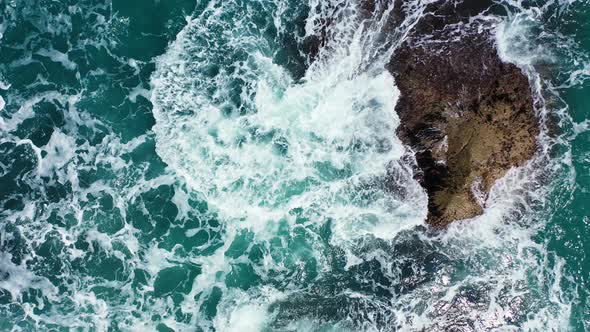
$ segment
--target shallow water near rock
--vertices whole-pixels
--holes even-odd
[[[404,1],[412,13],[393,31],[386,25],[395,5],[383,0],[384,16],[365,19],[359,1],[228,0],[76,1],[15,0],[0,3],[0,330],[177,331],[485,331],[584,331],[590,328],[589,277],[590,155],[590,3],[583,1],[499,1],[494,10],[475,18],[494,28],[492,36],[501,58],[518,66],[529,78],[541,127],[537,154],[526,166],[511,170],[490,190],[482,216],[437,231],[425,226],[427,195],[414,178],[411,155],[394,134],[400,120],[394,110],[400,93],[385,65],[430,1]],[[324,32],[329,37],[319,52],[310,60],[309,37]]]

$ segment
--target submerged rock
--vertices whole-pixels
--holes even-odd
[[[515,65],[502,62],[496,51],[491,33],[480,24],[473,24],[469,18],[488,8],[485,2],[459,1],[439,1],[428,6],[427,13],[414,27],[407,38],[395,52],[387,68],[394,76],[401,95],[396,108],[401,124],[396,132],[401,140],[415,151],[419,170],[417,177],[428,194],[429,200],[427,223],[437,226],[444,226],[453,221],[475,217],[483,212],[485,199],[495,181],[504,176],[510,168],[522,165],[534,155],[539,129],[533,106],[531,89],[527,78]],[[395,15],[401,20],[404,14],[402,10]]]

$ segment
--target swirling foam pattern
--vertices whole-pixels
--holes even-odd
[[[589,327],[587,241],[590,174],[588,104],[590,68],[588,26],[590,5],[582,1],[499,1],[504,13],[483,15],[474,20],[493,27],[498,53],[504,61],[516,63],[529,77],[542,129],[537,157],[524,167],[512,170],[491,190],[484,214],[472,221],[454,224],[442,233],[425,229],[426,195],[412,177],[412,155],[394,135],[399,120],[394,110],[400,92],[384,66],[415,21],[421,18],[428,1],[405,1],[411,12],[397,30],[384,36],[386,17],[363,20],[357,0],[222,0],[119,1],[99,0],[20,0],[0,2],[0,330],[177,331],[378,331],[585,330]],[[318,33],[331,37],[311,61],[308,37]]]

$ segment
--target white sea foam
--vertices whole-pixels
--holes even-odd
[[[53,62],[56,62],[61,64],[66,68],[70,70],[75,70],[77,67],[77,65],[69,59],[68,55],[52,48],[50,49],[42,49],[37,52],[39,55],[50,58]]]
[[[328,220],[334,220],[332,243],[346,246],[367,235],[392,240],[399,231],[421,224],[425,216],[425,195],[408,173],[404,182],[408,193],[407,197],[398,197],[375,186],[372,182],[383,181],[388,168],[396,169],[405,149],[393,134],[399,121],[394,111],[398,93],[390,73],[371,74],[359,72],[358,67],[363,65],[362,30],[357,31],[354,15],[344,15],[333,32],[336,37],[332,53],[327,53],[307,73],[303,83],[296,83],[286,71],[261,52],[253,51],[247,60],[233,63],[240,70],[233,74],[223,72],[212,79],[203,76],[201,69],[220,61],[210,57],[223,50],[227,54],[249,48],[252,39],[263,45],[265,41],[259,36],[248,36],[238,21],[229,41],[219,40],[220,51],[206,47],[199,38],[208,34],[202,21],[207,20],[209,27],[224,23],[217,15],[223,14],[223,8],[231,8],[230,2],[193,19],[159,60],[157,73],[151,78],[159,155],[219,212],[226,227],[225,250],[242,228],[254,230],[258,239],[274,237],[276,224],[284,219],[295,228],[291,210],[301,209],[312,224],[320,226]],[[221,330],[231,330],[240,324],[258,331],[266,319],[265,307],[272,300],[251,298],[250,302],[217,317],[216,324]],[[227,114],[228,103],[216,101],[216,97],[232,90],[231,84],[238,79],[248,80],[240,97],[247,108],[245,115]],[[195,286],[203,291],[216,283],[209,276],[229,269],[228,259],[215,254],[215,262],[209,260],[203,267],[215,264],[196,279]],[[313,2],[310,7],[318,15],[325,15],[326,3]],[[313,15],[308,18],[307,33],[324,27],[312,27],[319,21]],[[341,11],[351,14],[357,10],[348,3]],[[215,91],[212,96],[203,93],[211,84]],[[252,316],[242,322],[244,312]],[[349,258],[354,261],[354,255],[347,248]]]
[[[425,215],[425,199],[420,189],[410,189],[412,195],[403,198],[377,191],[359,207],[353,195],[368,178],[383,178],[386,168],[401,158],[404,148],[392,134],[399,121],[393,111],[397,94],[391,75],[384,73],[375,75],[358,71],[370,57],[364,52],[372,35],[354,21],[355,6],[350,4],[332,6],[326,2],[311,2],[305,33],[311,35],[328,28],[321,23],[326,14],[344,17],[336,26],[327,45],[308,71],[302,83],[293,82],[285,71],[261,53],[254,51],[246,61],[234,64],[244,70],[231,76],[218,75],[213,86],[217,94],[223,93],[234,79],[246,79],[248,83],[241,95],[247,110],[245,114],[224,115],[224,105],[201,93],[210,85],[199,74],[200,68],[210,61],[204,53],[205,48],[194,35],[203,34],[203,14],[190,22],[159,62],[157,74],[152,79],[154,112],[157,120],[158,152],[191,186],[219,209],[228,229],[225,242],[232,242],[239,228],[250,228],[262,239],[273,234],[271,225],[284,218],[289,219],[288,212],[295,208],[305,208],[311,218],[333,218],[334,245],[344,246],[348,269],[371,258],[347,248],[346,244],[368,235],[392,241],[401,230],[420,224]],[[505,224],[511,212],[529,204],[529,199],[520,199],[522,190],[530,184],[530,175],[539,164],[513,170],[497,184],[487,198],[485,213],[471,222],[454,224],[440,240],[447,244],[438,249],[443,253],[460,250],[457,258],[480,255],[489,250],[497,251],[498,266],[488,265],[495,280],[479,275],[451,282],[452,275],[441,275],[434,287],[417,290],[399,298],[388,311],[409,329],[443,326],[456,318],[452,312],[470,317],[481,328],[501,327],[513,316],[523,293],[509,285],[530,278],[530,264],[538,264],[522,255],[532,249],[542,256],[545,249],[531,240],[536,228]],[[498,26],[497,45],[501,59],[530,67],[538,61],[553,61],[553,55],[542,46],[533,46],[521,37],[516,44],[513,39],[525,35],[532,16],[520,12]],[[266,317],[258,306],[265,301],[260,294],[215,319],[220,330],[232,330],[234,318],[251,312],[251,320],[239,321],[250,328],[260,329]],[[462,298],[461,290],[479,284],[488,284],[491,301],[484,312],[467,303],[461,308],[455,301]],[[215,267],[209,271],[228,271],[228,260],[216,254]],[[215,283],[210,278],[204,283],[205,273],[199,277],[201,291]],[[434,292],[435,298],[425,302],[415,299],[422,293]],[[495,299],[507,289],[513,289],[512,298]],[[250,44],[231,39],[227,44],[248,48]],[[560,304],[559,318],[568,316],[568,306]],[[446,314],[438,312],[442,304],[453,309]],[[318,326],[304,317],[300,326]],[[412,310],[422,305],[428,306],[420,315]],[[540,201],[542,194],[532,191],[531,196]],[[554,315],[546,310],[538,320]],[[539,59],[530,59],[531,46]],[[420,7],[416,6],[414,19],[420,17]],[[378,328],[367,321],[366,330]],[[246,40],[241,31],[237,29],[234,34]],[[218,22],[212,13],[207,22]],[[404,184],[411,188],[416,183],[408,180]],[[392,53],[384,52],[383,60]],[[380,260],[387,267],[387,259]],[[370,66],[379,67],[378,61]]]
[[[361,202],[361,206],[349,203],[362,183],[384,175],[388,166],[402,156],[404,149],[399,141],[392,135],[398,123],[394,108],[398,93],[388,72],[375,76],[355,73],[355,64],[360,61],[356,52],[358,41],[353,41],[346,56],[336,58],[314,78],[310,76],[304,84],[295,84],[286,72],[261,53],[253,53],[245,66],[243,75],[251,76],[254,81],[248,82],[255,98],[244,100],[256,110],[240,117],[223,115],[223,108],[198,90],[183,90],[181,86],[197,85],[204,86],[206,78],[187,74],[203,64],[193,64],[193,56],[202,52],[201,45],[192,43],[202,27],[199,19],[195,19],[178,37],[166,56],[162,57],[159,64],[159,73],[153,78],[154,94],[152,100],[157,121],[158,153],[180,174],[225,216],[242,220],[240,227],[252,227],[262,231],[267,221],[277,221],[294,208],[304,208],[308,213],[336,219],[338,234],[349,238],[369,233],[391,239],[399,230],[421,223],[423,210],[410,205],[424,206],[424,197],[420,193],[404,202],[388,194],[376,192],[372,202]],[[217,93],[230,89],[231,78],[222,78]],[[396,222],[396,214],[406,215],[403,223]],[[374,220],[384,220],[374,226]]]
[[[66,96],[56,91],[32,96],[27,100],[7,99],[21,107],[0,122],[1,142],[30,147],[36,168],[24,180],[39,197],[47,196],[46,187],[60,183],[71,186],[71,194],[55,203],[26,199],[22,210],[9,213],[2,225],[2,244],[11,233],[3,231],[9,226],[17,228],[29,253],[19,266],[7,255],[0,255],[0,262],[10,277],[0,276],[0,286],[19,302],[32,290],[42,290],[41,304],[22,303],[22,308],[40,329],[50,324],[72,328],[106,330],[116,325],[123,330],[155,330],[160,322],[177,330],[259,331],[266,329],[309,331],[384,330],[392,326],[400,330],[441,330],[458,326],[467,330],[567,330],[571,306],[561,286],[564,262],[547,250],[546,245],[533,240],[546,221],[535,213],[545,205],[548,187],[540,181],[548,169],[561,167],[548,156],[553,142],[544,131],[538,156],[530,164],[512,170],[491,189],[484,214],[470,221],[456,223],[443,233],[431,235],[418,228],[426,214],[426,196],[399,161],[406,150],[393,134],[399,121],[393,109],[399,96],[392,78],[382,67],[429,1],[408,1],[412,14],[383,50],[379,33],[388,19],[358,24],[356,1],[313,1],[305,28],[307,36],[329,29],[332,38],[300,81],[272,61],[277,46],[255,31],[252,8],[242,11],[235,1],[210,1],[205,11],[187,19],[187,24],[157,63],[150,92],[141,85],[131,89],[127,98],[150,97],[155,106],[157,151],[168,165],[170,173],[152,176],[146,163],[138,163],[129,156],[154,140],[151,132],[124,143],[110,128],[97,144],[81,138],[83,130],[98,132],[107,125],[76,106],[81,95]],[[534,72],[535,63],[554,60],[553,50],[530,44],[531,27],[541,23],[537,10],[517,9],[505,20],[493,16],[488,22],[498,22],[497,46],[503,60],[516,63],[530,76],[540,118],[553,111],[544,107],[542,79]],[[205,244],[168,247],[166,235],[141,242],[150,233],[134,223],[158,224],[145,194],[164,187],[172,187],[173,223],[187,239],[209,232]],[[38,146],[13,134],[26,120],[35,117],[35,106],[46,101],[64,104],[64,128],[55,129],[46,146]],[[64,246],[59,258],[70,265],[59,272],[68,292],[62,295],[49,280],[26,264],[39,259],[32,249],[55,235]],[[186,295],[155,297],[156,281],[163,270],[186,264],[200,269]],[[145,284],[131,277],[122,281],[93,276],[89,270],[76,271],[74,266],[95,257],[115,258],[125,266],[121,274],[147,274]],[[249,287],[227,286],[230,275],[242,265],[252,267],[259,283]],[[291,3],[279,1],[276,7],[264,3],[273,26],[284,33]],[[249,230],[248,253],[257,245],[262,251],[259,263],[250,262],[247,254],[233,257],[230,250]],[[379,187],[388,169],[397,175],[405,195]],[[66,16],[51,19],[53,33],[68,32],[72,22]],[[123,220],[123,227],[111,233],[99,229],[99,216],[108,221]],[[203,309],[217,292],[221,293],[216,315],[210,318]],[[65,53],[43,53],[70,69],[77,69]],[[318,275],[310,279],[305,268],[310,261],[317,265]],[[46,302],[58,309],[48,314],[35,314]],[[137,72],[138,62],[111,55]],[[110,197],[112,210],[100,206],[97,198]],[[107,175],[89,183],[85,173],[99,173]],[[208,202],[207,213],[196,211],[195,202]],[[221,221],[221,226],[206,226],[209,215]],[[100,294],[101,289],[116,290],[113,299]],[[324,24],[335,12],[338,20],[327,28]],[[54,213],[70,224],[53,222]],[[330,229],[329,243],[325,242],[324,226]],[[578,132],[588,129],[584,122],[575,128]],[[78,249],[80,241],[89,245],[87,250]],[[97,28],[110,23],[98,18]],[[106,75],[101,68],[89,75]],[[562,166],[572,162],[566,153]],[[84,11],[73,5],[71,14]]]

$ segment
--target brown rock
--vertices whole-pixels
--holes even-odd
[[[484,201],[492,185],[512,167],[522,165],[533,156],[536,149],[536,137],[539,131],[528,80],[516,66],[500,61],[489,33],[468,24],[466,18],[483,10],[485,6],[465,8],[441,1],[430,6],[429,10],[437,15],[428,15],[416,25],[410,36],[395,53],[387,69],[394,75],[401,97],[396,107],[401,123],[397,131],[398,136],[416,152],[416,159],[420,170],[418,179],[427,192],[429,199],[427,223],[437,226],[444,226],[455,220],[471,218],[482,213]]]
[[[429,198],[427,223],[437,227],[443,227],[456,220],[472,218],[482,213],[485,200],[493,184],[512,167],[521,166],[532,157],[536,150],[536,138],[539,133],[538,122],[533,107],[532,95],[527,77],[515,65],[502,62],[497,54],[489,25],[472,19],[479,14],[503,10],[491,0],[438,0],[426,6],[425,13],[413,27],[402,44],[396,49],[387,68],[392,74],[401,93],[396,109],[401,123],[396,132],[403,142],[414,150],[417,164],[416,177],[425,189]],[[388,15],[379,33],[395,38],[380,37],[385,43],[401,36],[399,28],[412,9],[408,0],[360,0],[359,20],[383,21],[383,15]],[[324,29],[307,41],[312,60],[331,38],[328,32],[331,20],[321,21]],[[386,10],[392,1],[396,4],[392,11]],[[385,184],[396,182],[387,178]]]

